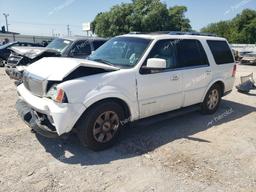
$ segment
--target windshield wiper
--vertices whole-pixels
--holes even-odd
[[[113,64],[106,60],[102,59],[92,59],[92,61],[100,62],[108,65],[115,66]]]

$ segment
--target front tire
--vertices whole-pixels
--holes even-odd
[[[123,108],[116,102],[107,101],[103,102],[97,104],[93,106],[87,111],[82,115],[77,124],[78,136],[82,144],[87,146],[91,149],[97,151],[106,149],[112,146],[117,140],[121,130],[123,128],[123,124],[121,123],[125,118],[125,114]]]
[[[1,57],[0,59],[0,67],[4,67],[5,65],[4,61]]]
[[[219,85],[216,84],[212,86],[207,93],[202,104],[201,105],[201,109],[202,113],[207,114],[212,114],[216,112],[219,106],[221,99],[221,89]]]

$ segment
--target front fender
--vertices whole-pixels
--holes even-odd
[[[90,96],[87,96],[84,101],[83,103],[86,108],[86,109],[93,105],[94,104],[102,100],[107,99],[113,98],[122,100],[122,101],[126,103],[130,111],[131,115],[131,117],[129,117],[131,121],[135,120],[139,118],[139,115],[138,104],[136,100],[133,101],[119,91],[112,91],[110,92],[104,91],[100,92],[99,91],[96,95],[95,93]]]

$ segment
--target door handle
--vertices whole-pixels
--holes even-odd
[[[171,78],[172,82],[173,81],[179,80],[179,76],[177,75],[173,75]]]
[[[211,70],[206,70],[206,74],[209,75],[211,74]]]

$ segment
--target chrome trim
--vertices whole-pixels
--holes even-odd
[[[24,71],[23,76],[23,83],[26,88],[27,89],[33,94],[36,96],[43,97],[44,93],[43,80],[41,79],[39,79],[34,76],[28,72],[26,71]]]

